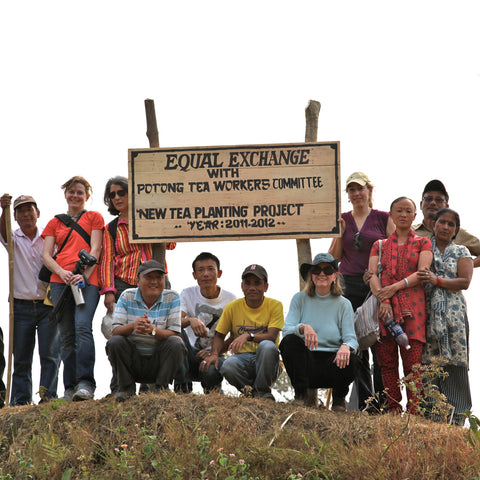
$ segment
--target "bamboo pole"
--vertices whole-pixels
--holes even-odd
[[[149,140],[150,148],[159,148],[159,137],[156,117],[154,99],[146,99],[144,103],[145,103],[146,120],[147,124],[147,129],[146,134]],[[152,243],[152,257],[156,260],[165,265],[165,243]]]
[[[4,214],[6,230],[9,274],[9,339],[8,352],[7,375],[7,381],[5,405],[9,406],[11,386],[12,359],[13,353],[14,318],[14,251],[11,218],[10,205],[4,209]]]
[[[320,102],[314,100],[310,100],[305,110],[306,121],[305,142],[317,142],[318,124],[318,119],[321,106]],[[298,267],[303,263],[310,263],[312,259],[311,247],[309,239],[296,239],[297,247]],[[300,274],[299,275],[300,290],[302,290],[304,286],[304,282]]]

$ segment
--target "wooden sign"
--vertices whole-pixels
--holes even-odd
[[[335,237],[339,234],[340,200],[340,173],[339,142],[313,143],[153,149],[129,149],[129,174],[130,242],[208,241]]]

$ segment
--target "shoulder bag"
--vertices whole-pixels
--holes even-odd
[[[359,350],[366,350],[376,343],[380,338],[380,332],[378,314],[379,302],[376,296],[370,292],[366,299],[360,307],[358,307],[354,315],[355,329],[359,346]],[[378,277],[381,278],[381,258],[382,240],[379,240]]]

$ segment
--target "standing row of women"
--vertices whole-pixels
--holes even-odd
[[[152,248],[150,244],[131,244],[128,240],[128,186],[126,177],[114,177],[108,181],[105,189],[104,200],[110,213],[119,217],[105,227],[104,219],[100,213],[85,210],[86,203],[90,197],[92,189],[88,181],[79,175],[70,179],[62,186],[67,204],[67,214],[70,220],[69,226],[56,216],[47,225],[43,232],[44,244],[43,260],[46,267],[52,272],[50,285],[52,301],[56,308],[62,302],[62,307],[57,315],[59,329],[61,337],[61,356],[64,366],[63,372],[65,399],[77,401],[93,399],[96,386],[94,375],[95,353],[92,325],[100,294],[105,294],[105,305],[108,311],[112,311],[116,300],[123,290],[136,285],[137,268],[141,262],[152,258]],[[77,266],[79,252],[83,249],[102,262],[99,270],[96,265],[79,270]],[[69,286],[84,282],[86,286],[82,290],[85,302],[77,306]],[[116,383],[113,377],[111,387],[114,391]],[[170,249],[175,248],[175,243],[166,245]]]
[[[375,380],[375,391],[384,390],[387,411],[400,412],[402,398],[399,381],[399,353],[402,360],[404,376],[412,375],[415,388],[407,389],[407,411],[417,413],[420,401],[419,394],[422,388],[420,376],[412,367],[435,359],[449,376],[436,378],[437,387],[453,408],[452,420],[457,424],[463,424],[465,413],[472,407],[468,375],[468,321],[465,301],[461,291],[468,288],[473,274],[473,262],[466,247],[456,245],[453,241],[460,227],[460,220],[457,213],[447,208],[438,211],[435,220],[433,240],[416,236],[412,229],[417,210],[414,201],[402,196],[392,202],[389,213],[372,209],[372,184],[365,174],[356,171],[347,181],[347,193],[354,210],[342,215],[342,237],[333,241],[329,254],[318,254],[312,264],[301,265],[301,273],[306,281],[305,291],[294,296],[286,320],[281,350],[297,399],[304,399],[309,388],[333,387],[333,405],[336,410],[344,410],[344,398],[350,384],[355,377],[360,387],[359,408],[373,391],[368,385],[369,369],[368,357],[357,362],[355,341],[352,337],[354,309],[361,305],[371,289],[379,301],[380,340],[374,347],[375,377],[381,372],[381,381]],[[409,339],[409,349],[399,346],[384,325],[392,320],[401,325]],[[338,270],[342,273],[345,287],[343,295],[351,301],[345,306],[338,281]],[[335,258],[341,261],[339,270]]]

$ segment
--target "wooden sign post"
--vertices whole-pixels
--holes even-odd
[[[159,137],[155,109],[154,101],[151,99],[145,99],[145,105],[146,117],[147,129],[146,133],[151,148],[159,148]],[[165,253],[166,247],[165,243],[154,243],[152,246],[152,257],[156,260],[165,265]]]
[[[305,112],[306,118],[306,123],[305,142],[308,143],[317,141],[318,124],[318,119],[321,106],[320,102],[316,101],[310,100]],[[310,239],[296,239],[297,247],[297,256],[299,269],[302,263],[310,263],[312,259]],[[300,290],[303,290],[305,283],[299,272],[299,282]]]

